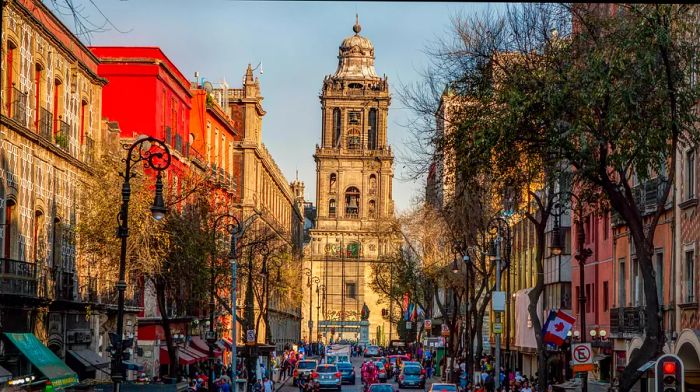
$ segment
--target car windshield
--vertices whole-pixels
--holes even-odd
[[[380,361],[376,361],[375,364],[379,369],[379,370],[383,370],[384,368],[384,364]]]
[[[375,384],[370,386],[370,392],[394,392],[392,386],[387,384]]]
[[[345,362],[341,362],[337,364],[337,367],[342,370],[348,370],[352,369],[352,364],[350,363]]]
[[[335,373],[338,371],[336,366],[334,365],[319,365],[316,370],[319,373]]]
[[[412,367],[405,367],[404,369],[404,373],[410,375],[415,375],[420,374],[421,369],[418,367],[410,366]]]
[[[455,385],[433,385],[432,387],[432,391],[437,392],[454,392],[457,390]]]
[[[397,360],[397,358],[395,357],[390,357],[389,359],[392,364],[395,364]]]
[[[316,367],[316,365],[315,361],[301,361],[300,363],[299,361],[298,367],[299,369],[303,369],[307,370],[312,369]]]

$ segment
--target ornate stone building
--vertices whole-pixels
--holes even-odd
[[[317,214],[315,228],[310,231],[311,241],[306,253],[305,304],[302,308],[306,322],[301,335],[314,340],[325,335],[325,341],[343,339],[382,343],[388,338],[389,323],[383,319],[379,296],[369,288],[373,263],[381,262],[382,257],[393,250],[396,242],[387,232],[388,225],[394,216],[394,204],[392,198],[393,154],[387,143],[387,114],[391,99],[386,76],[378,77],[374,65],[374,48],[370,40],[360,35],[361,28],[358,21],[353,28],[355,34],[344,39],[339,48],[339,63],[335,74],[325,77],[320,97],[322,114],[322,142],[313,155],[317,166],[317,189],[316,196]],[[369,308],[368,322],[361,322],[361,314],[364,304]]]

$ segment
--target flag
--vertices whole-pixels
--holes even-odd
[[[575,322],[575,318],[561,310],[555,311],[551,310],[550,313],[543,329],[543,339],[544,343],[548,343],[559,346],[563,343],[572,327]]]
[[[417,317],[418,304],[413,304],[413,307],[410,318],[411,321],[416,321]]]
[[[420,318],[425,319],[425,313],[422,307],[419,307],[417,312],[417,316]]]

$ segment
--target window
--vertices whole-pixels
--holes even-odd
[[[373,108],[369,112],[369,121],[368,144],[368,149],[377,149],[377,109]]]
[[[580,286],[576,286],[575,288],[575,292],[577,300],[576,305],[575,313],[580,313],[580,303],[578,300],[580,297],[581,288]]]
[[[6,62],[6,67],[7,71],[6,78],[6,87],[7,89],[5,95],[7,98],[7,115],[11,117],[12,93],[13,86],[14,60],[14,54],[16,47],[12,42],[8,41],[7,43]]]
[[[606,312],[609,310],[609,288],[608,281],[604,281],[603,284],[603,311]]]
[[[59,79],[55,79],[54,83],[53,98],[53,132],[56,136],[59,132],[59,123],[58,119],[59,115],[59,97],[61,93],[61,83]]]
[[[686,293],[686,303],[692,303],[695,301],[694,294],[695,289],[694,284],[695,273],[694,272],[694,250],[690,250],[685,252],[685,271]]]
[[[341,130],[341,113],[339,108],[335,108],[333,111],[333,138],[332,143],[334,148],[338,148],[340,146]]]
[[[331,193],[335,192],[337,177],[336,173],[332,173],[330,174],[329,187],[329,192],[331,192]]]
[[[81,103],[80,116],[80,124],[79,122],[80,130],[80,145],[84,144],[85,130],[85,111],[87,104],[87,102],[83,100]]]
[[[355,299],[357,298],[357,288],[356,283],[352,282],[346,282],[346,296],[350,298]]]
[[[634,301],[634,306],[644,306],[643,283],[643,278],[641,274],[640,267],[638,260],[636,258],[632,260],[633,275],[633,279]]]
[[[663,280],[664,273],[663,256],[663,252],[656,253],[655,268],[656,282],[657,290],[657,294],[659,305],[663,305],[663,301],[664,279]]]
[[[626,284],[625,275],[626,277],[625,270],[625,258],[620,258],[618,264],[618,306],[623,307],[627,304],[626,297],[625,282]]]
[[[35,92],[35,103],[34,101],[35,109],[35,115],[34,124],[36,129],[39,130],[39,126],[41,107],[40,102],[41,82],[42,68],[40,64],[35,64],[35,87],[34,85]]]
[[[686,179],[685,177],[686,185],[686,199],[691,199],[695,197],[695,156],[695,152],[693,148],[686,153]]]
[[[359,215],[359,211],[360,193],[358,189],[354,187],[350,187],[346,190],[345,197],[345,216],[351,218],[357,218]]]
[[[609,212],[606,211],[603,215],[603,229],[602,227],[603,235],[603,239],[606,240],[608,239],[610,227],[610,216]]]
[[[585,310],[587,314],[591,312],[592,304],[593,300],[591,290],[591,285],[586,283],[585,288],[586,302],[586,306]]]
[[[38,250],[39,244],[38,240],[39,232],[40,227],[43,226],[44,221],[42,211],[35,211],[35,218],[34,223],[32,243],[33,256],[33,261],[36,262],[39,256]]]
[[[336,203],[335,199],[331,199],[329,202],[329,217],[334,218],[335,218],[336,214]]]
[[[349,113],[348,120],[348,124],[351,125],[360,125],[361,121],[361,112],[359,111],[350,111]]]

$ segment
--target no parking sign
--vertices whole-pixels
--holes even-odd
[[[593,369],[592,352],[591,343],[580,343],[572,345],[572,350],[573,372],[582,372],[594,370]]]

